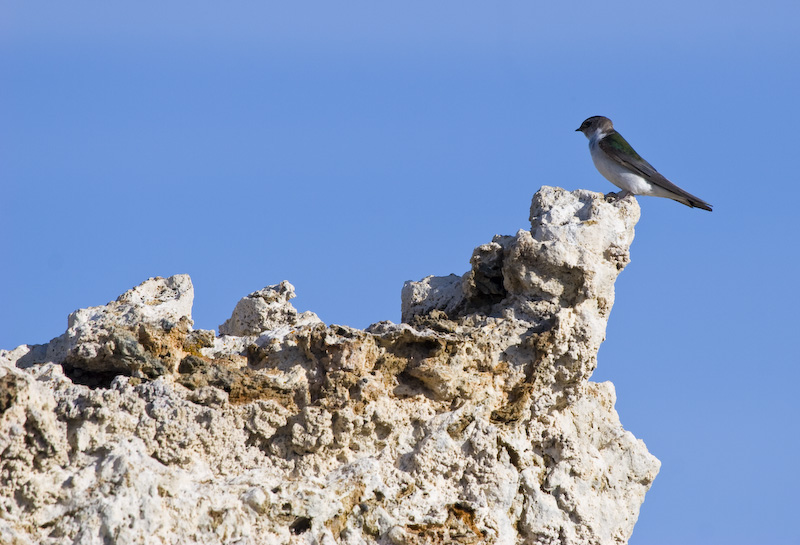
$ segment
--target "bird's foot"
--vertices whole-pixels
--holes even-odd
[[[606,202],[615,202],[623,199],[629,196],[634,195],[629,191],[623,190],[619,192],[611,192],[604,195]]]

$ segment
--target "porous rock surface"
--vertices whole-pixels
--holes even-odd
[[[402,323],[380,322],[364,330],[324,324],[312,313],[298,313],[289,302],[295,290],[287,281],[244,297],[220,332],[192,329],[192,284],[187,275],[150,279],[105,306],[79,310],[70,316],[66,333],[47,344],[0,352],[0,542],[5,544],[214,543],[426,544],[465,543],[613,544],[627,542],[659,463],[618,421],[613,384],[589,382],[614,298],[614,280],[627,263],[639,208],[632,198],[607,203],[601,194],[544,187],[533,197],[530,228],[475,248],[468,273],[405,283],[402,293]]]

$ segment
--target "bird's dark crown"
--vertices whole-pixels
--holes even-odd
[[[587,135],[594,132],[598,129],[602,130],[604,132],[609,132],[613,130],[613,123],[609,118],[602,116],[593,116],[586,119],[577,130]]]

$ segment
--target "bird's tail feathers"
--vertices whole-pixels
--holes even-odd
[[[712,210],[712,205],[696,197],[688,195],[690,196],[681,196],[673,199],[679,202],[693,208],[699,208],[711,212]]]

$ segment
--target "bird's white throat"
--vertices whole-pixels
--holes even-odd
[[[594,130],[595,131],[588,136],[590,142],[590,146],[596,146],[599,141],[603,138],[610,134],[599,127]]]

